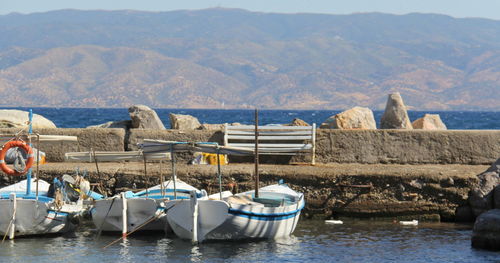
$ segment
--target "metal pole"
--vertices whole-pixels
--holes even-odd
[[[37,160],[36,183],[36,200],[38,200],[39,188],[39,173],[40,155],[40,136],[37,132]]]
[[[32,147],[31,142],[31,138],[29,135],[33,134],[32,133],[32,127],[33,113],[31,108],[29,111],[29,130],[28,132],[29,134],[28,137],[30,149]],[[28,169],[27,178],[27,182],[26,195],[30,195],[31,191],[31,181],[32,169],[30,168]],[[28,157],[29,159],[29,156]]]
[[[218,174],[219,186],[220,200],[222,200],[222,179],[220,159],[219,153],[220,155],[219,147],[217,144],[216,152],[217,158]]]
[[[97,188],[101,188],[98,190],[104,193],[102,193],[104,196],[107,196],[107,193],[104,192],[102,178],[101,179],[99,168],[97,159],[95,151],[92,147],[91,150],[91,157],[93,154],[94,161],[96,166],[97,176],[97,177],[99,181],[100,187]]]
[[[172,175],[174,190],[174,199],[177,199],[176,186],[176,173],[175,160],[175,156],[173,146],[171,143],[170,147],[171,157],[172,171]]]
[[[146,198],[148,198],[148,193],[149,181],[147,175],[147,169],[146,158],[145,154],[143,154],[144,168],[144,174],[146,182]]]
[[[259,196],[259,170],[258,172],[259,164],[259,153],[258,148],[259,144],[258,139],[259,135],[258,124],[258,111],[259,110],[255,109],[255,155],[254,153],[255,159],[254,158],[255,168],[255,198],[258,198]]]
[[[190,193],[190,200],[192,216],[192,243],[194,244],[198,243],[198,202],[196,194],[196,191],[192,190]]]
[[[16,193],[11,193],[10,196],[11,201],[13,202],[12,204],[13,206],[11,223],[11,227],[9,230],[9,239],[14,239],[15,235],[15,230],[16,224],[15,226],[16,221],[17,199]]]
[[[160,158],[159,165],[160,175],[161,193],[163,199],[165,197],[164,184],[164,179],[162,171],[162,161]]]
[[[125,238],[128,230],[127,213],[127,200],[124,192],[121,193],[122,203],[122,237]]]

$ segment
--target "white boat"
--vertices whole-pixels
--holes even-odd
[[[0,233],[4,238],[8,235],[11,240],[17,236],[63,233],[74,230],[79,221],[79,216],[81,216],[85,209],[83,202],[82,196],[74,202],[68,199],[63,188],[60,199],[49,196],[49,190],[50,184],[42,180],[38,181],[38,194],[31,192],[27,194],[26,190],[28,186],[26,179],[20,182],[0,189]],[[31,179],[31,184],[36,185],[36,179]]]
[[[217,200],[198,200],[195,196],[189,200],[178,200],[167,204],[167,219],[170,226],[176,235],[184,239],[189,239],[196,243],[205,240],[261,239],[275,239],[287,237],[294,231],[305,203],[303,194],[294,191],[284,184],[277,184],[264,187],[259,189],[259,198],[254,198],[254,191],[237,194]]]
[[[170,226],[176,235],[184,239],[190,239],[194,244],[206,240],[263,239],[275,239],[287,237],[292,234],[296,227],[302,210],[305,204],[304,195],[293,190],[284,184],[280,183],[251,191],[224,197],[220,188],[220,196],[214,195],[215,198],[206,200],[202,199],[198,200],[197,196],[192,192],[189,200],[176,200],[167,204],[167,219]],[[255,175],[256,180],[255,184],[259,186],[258,165],[258,143],[255,143],[255,150],[217,146],[210,148],[200,146],[198,151],[233,154],[240,154],[247,155],[249,151],[255,155],[256,164]],[[258,116],[256,111],[255,131],[258,131]],[[221,187],[221,172],[218,165],[219,187]],[[255,132],[255,142],[258,142],[258,132]]]
[[[96,194],[90,191],[90,184],[81,177],[77,178],[77,183],[71,176],[65,175],[60,179],[54,181],[54,191],[50,191],[50,184],[42,180],[31,179],[32,166],[36,159],[36,166],[40,164],[40,154],[35,158],[31,146],[31,141],[42,142],[56,142],[67,141],[74,142],[78,139],[74,136],[32,135],[32,125],[33,115],[31,109],[28,115],[29,125],[28,134],[23,135],[21,131],[13,135],[0,135],[0,141],[3,145],[0,151],[0,169],[7,175],[19,176],[26,174],[26,179],[15,184],[0,189],[0,232],[5,240],[8,234],[10,240],[17,236],[63,233],[75,228],[78,218],[84,211],[83,199],[91,196],[99,198]],[[21,154],[17,154],[14,163],[14,169],[8,167],[5,157],[9,149],[15,148],[24,150],[25,157]],[[78,191],[74,189],[72,184],[77,184]],[[35,191],[32,191],[32,186],[36,186]]]
[[[124,192],[112,197],[96,201],[94,206],[91,211],[92,219],[94,224],[100,231],[111,232],[121,232],[124,236],[128,233],[140,230],[170,231],[165,215],[166,202],[176,199],[185,199],[189,197],[191,191],[195,191],[198,197],[203,198],[207,193],[197,189],[178,179],[176,180],[175,189],[172,179],[163,183],[163,188],[161,184],[136,193],[130,191]]]
[[[158,145],[153,139],[148,142],[140,145],[141,150],[133,152],[92,152],[66,153],[66,159],[71,160],[96,162],[111,161],[120,161],[127,160],[131,161],[162,160],[172,160],[172,179],[155,186],[139,192],[126,191],[111,197],[96,201],[94,206],[91,211],[92,219],[99,232],[103,231],[108,232],[121,232],[123,237],[133,232],[141,230],[149,230],[170,232],[165,215],[166,212],[165,207],[168,201],[178,199],[187,199],[193,190],[199,198],[206,197],[206,192],[199,190],[176,178],[175,169],[175,157],[172,153],[186,150],[183,145],[186,143],[170,143],[170,149],[158,151]]]

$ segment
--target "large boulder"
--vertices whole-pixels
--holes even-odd
[[[493,250],[500,250],[500,209],[494,209],[480,215],[476,220],[474,225],[473,230],[471,241],[472,247]]]
[[[132,122],[132,128],[151,129],[158,129],[163,130],[165,129],[164,125],[158,116],[156,112],[147,106],[143,105],[136,105],[129,107],[128,111]]]
[[[101,124],[89,126],[86,128],[121,128],[126,130],[130,129],[132,125],[132,121],[130,120],[123,120],[121,121],[111,121]]]
[[[17,110],[0,110],[0,128],[24,128],[28,126],[29,112],[25,111]],[[42,116],[37,114],[33,114],[33,125],[32,125],[34,129],[49,128],[57,128],[53,122]]]
[[[469,199],[469,202],[472,208],[474,215],[477,216],[486,211],[494,208],[494,203],[500,202],[500,200],[494,200],[494,190],[500,183],[500,157],[494,164],[484,172],[478,175],[479,182],[477,186],[472,189]]]
[[[401,96],[399,93],[392,93],[394,94],[389,94],[385,110],[383,116],[381,117],[381,121],[380,125],[381,129],[412,129],[412,125],[408,116],[406,106],[405,106]]]
[[[285,124],[285,126],[312,126],[310,125],[306,122],[303,120],[299,118],[294,118],[292,122],[288,124]]]
[[[201,125],[197,118],[190,115],[174,114],[170,113],[169,117],[170,121],[171,129],[186,130],[191,130],[200,129]]]
[[[361,107],[355,107],[330,117],[323,123],[321,124],[320,128],[339,129],[376,129],[376,124],[373,113],[369,108]]]
[[[203,123],[199,129],[205,130],[216,131],[220,131],[224,130],[224,124],[208,124],[204,123],[204,125]]]
[[[424,117],[418,119],[413,122],[412,125],[413,129],[438,130],[447,130],[446,126],[442,121],[439,115],[440,114],[425,114]]]

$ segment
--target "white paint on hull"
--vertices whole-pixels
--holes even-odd
[[[55,211],[51,208],[49,203],[28,199],[22,199],[18,198],[16,201],[17,203],[16,214],[14,223],[15,225],[15,236],[38,235],[42,234],[63,233],[74,229],[75,225],[71,223],[70,214],[63,212],[59,212]],[[5,235],[6,232],[12,219],[12,212],[13,200],[2,199],[0,202],[0,234]]]
[[[198,241],[202,241],[206,239],[218,239],[222,240],[241,239],[258,239],[262,238],[271,239],[276,239],[286,237],[292,234],[295,229],[299,219],[301,211],[305,204],[303,194],[298,193],[283,185],[273,185],[259,189],[261,196],[270,196],[269,203],[262,199],[255,199],[251,198],[252,192],[247,192],[235,196],[233,202],[231,198],[225,198],[225,201],[215,200],[199,200],[198,205],[199,212],[198,221]],[[193,224],[191,222],[192,213],[189,200],[177,201],[177,207],[173,207],[167,214],[167,218],[170,225],[175,234],[181,238],[186,239],[192,239]],[[225,219],[219,226],[213,227],[213,225],[206,222],[217,218]],[[219,205],[217,209],[211,206],[217,202]],[[211,228],[205,228],[209,224]]]
[[[123,207],[122,198],[115,197],[108,199],[100,200],[96,201],[94,207],[91,212],[94,225],[103,231],[116,232],[122,232],[123,222],[122,217]],[[131,198],[127,200],[127,229],[129,232],[134,230],[160,213],[159,204],[163,200],[147,198]],[[165,216],[160,215],[157,219],[141,228],[141,230],[165,230],[166,224],[167,222]]]

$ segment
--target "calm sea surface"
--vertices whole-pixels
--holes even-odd
[[[109,121],[128,120],[130,119],[127,108],[33,108],[34,113],[40,114],[54,122],[59,128],[80,128],[104,123]],[[412,121],[421,117],[426,113],[438,114],[449,129],[500,129],[500,112],[441,111],[437,112],[427,112],[409,111],[409,116]],[[226,123],[238,122],[244,124],[253,124],[254,116],[254,110],[236,110],[170,109],[155,109],[166,127],[169,128],[169,113],[182,114],[188,114],[197,117],[201,123]],[[299,118],[309,123],[313,123],[320,124],[329,117],[340,112],[335,110],[259,110],[259,123],[263,125],[270,124],[282,124],[291,122],[295,118]],[[374,111],[375,118],[378,126],[383,111]],[[29,108],[14,108],[17,109],[26,110]]]
[[[474,249],[470,245],[471,226],[446,223],[422,223],[417,227],[413,226],[407,227],[389,222],[369,221],[347,221],[342,225],[328,225],[321,221],[301,220],[293,236],[287,239],[270,241],[211,242],[193,246],[189,241],[166,237],[162,234],[132,235],[125,241],[121,241],[105,249],[102,248],[119,236],[102,235],[97,241],[92,226],[81,227],[74,235],[54,237],[20,238],[13,241],[6,241],[0,245],[0,262],[92,262],[96,263],[113,262],[285,262],[465,262],[500,262],[500,253]]]

